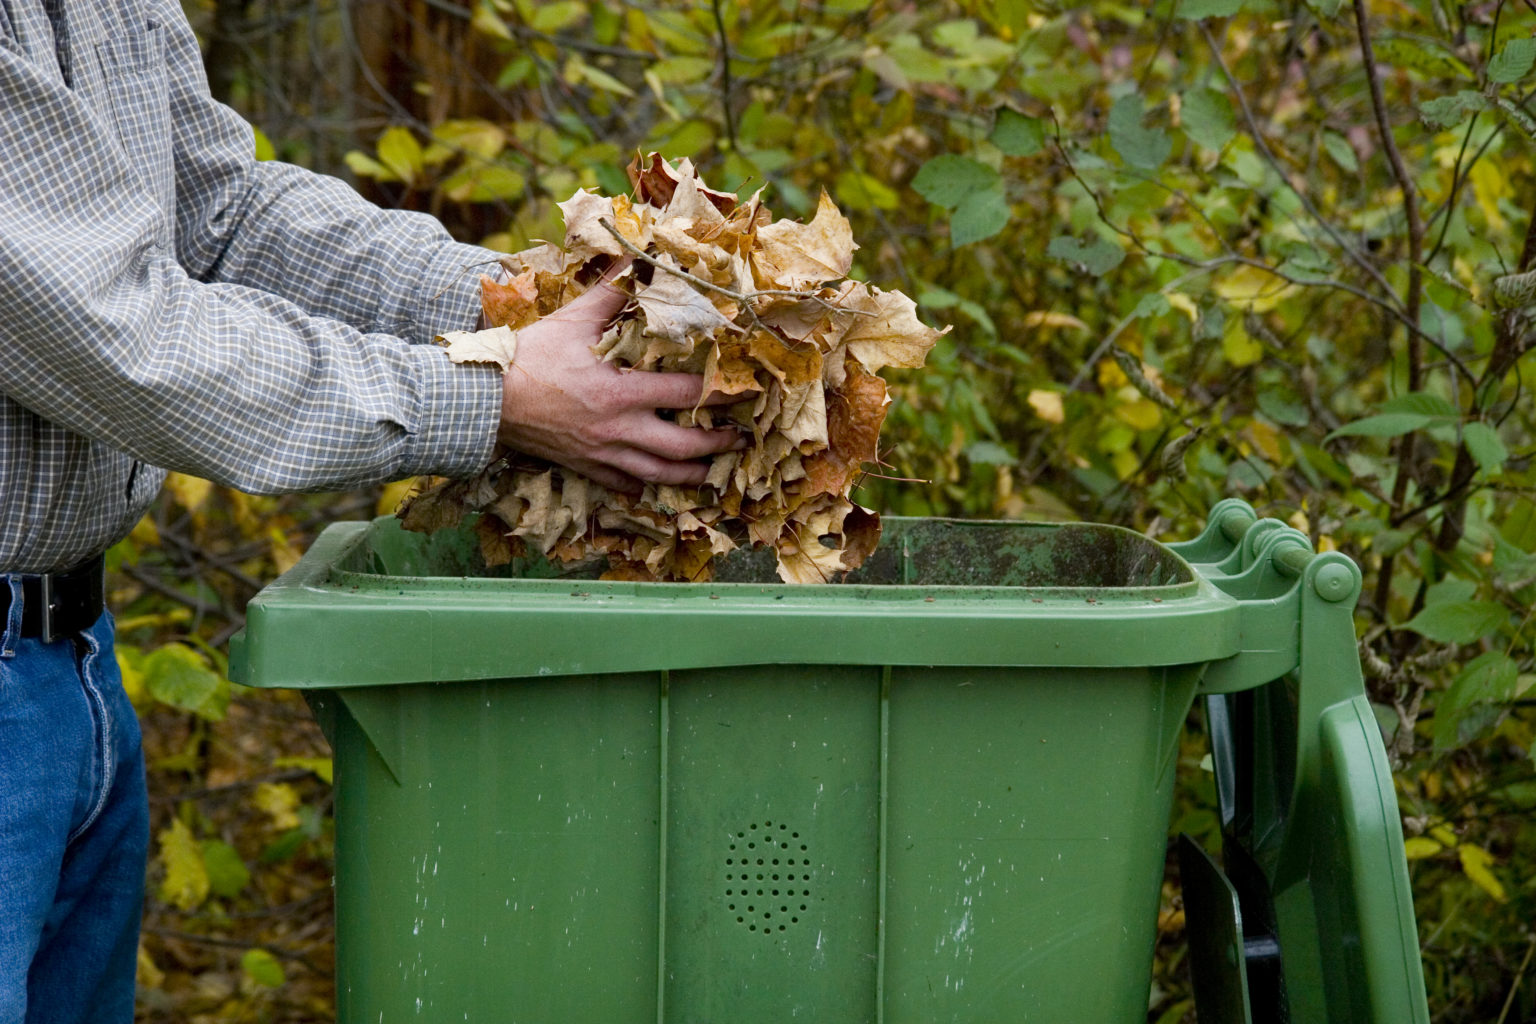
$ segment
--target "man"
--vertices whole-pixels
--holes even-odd
[[[417,474],[466,475],[488,463],[496,441],[576,468],[612,487],[703,481],[703,457],[736,445],[736,436],[682,428],[655,414],[695,403],[702,383],[693,375],[619,374],[589,351],[624,297],[604,284],[520,334],[517,364],[504,376],[489,367],[452,365],[430,340],[436,333],[473,327],[478,311],[477,273],[495,254],[452,241],[429,217],[371,208],[342,183],[279,164],[255,162],[250,127],[208,97],[197,44],[175,0],[0,0],[0,1024],[127,1023],[133,1014],[133,976],[148,827],[138,728],[117,676],[110,619],[102,610],[101,553],[135,524],[171,468],[258,493],[345,488]]]

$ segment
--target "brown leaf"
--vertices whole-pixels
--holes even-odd
[[[910,368],[921,367],[933,346],[950,328],[935,330],[922,323],[916,315],[916,302],[900,292],[884,292],[872,286],[862,286],[851,294],[847,305],[866,314],[853,316],[841,340],[867,371],[876,372],[887,366]]]
[[[526,326],[538,318],[536,272],[530,268],[511,278],[504,285],[483,274],[480,279],[482,294],[482,308],[486,323],[491,326],[504,326],[516,329]]]
[[[611,223],[615,220],[614,200],[585,190],[580,190],[569,199],[557,205],[565,219],[565,247],[570,257],[585,263],[598,254],[619,258],[625,254],[623,247],[602,224],[603,219]]]
[[[752,252],[752,264],[762,288],[797,290],[844,278],[850,269],[855,245],[850,224],[823,190],[816,214],[808,225],[782,220],[759,228],[756,235],[760,248]]]
[[[886,384],[882,378],[863,371],[857,362],[849,358],[844,386],[828,394],[828,445],[825,450],[806,457],[804,465],[807,485],[817,491],[845,494],[856,478],[863,464],[878,461],[878,438],[889,404]]]
[[[680,354],[691,352],[694,344],[707,339],[732,326],[731,320],[723,315],[703,292],[674,274],[659,271],[649,283],[637,289],[635,298],[646,321],[645,333],[668,342]],[[657,259],[660,266],[682,271],[675,260],[665,254]]]
[[[514,363],[517,344],[517,336],[515,331],[503,325],[473,332],[465,331],[447,332],[438,339],[446,345],[448,358],[455,363],[482,363],[493,364],[505,371]]]
[[[709,349],[710,354],[703,373],[705,380],[703,390],[705,394],[713,392],[729,395],[741,394],[762,389],[756,379],[756,365],[750,358],[750,351],[745,341],[737,336],[728,334],[720,336]]]

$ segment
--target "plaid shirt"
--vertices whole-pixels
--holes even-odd
[[[0,0],[0,572],[45,572],[72,565],[107,547],[133,527],[160,487],[167,467],[256,493],[337,489],[424,473],[467,475],[488,462],[500,408],[499,375],[491,368],[453,365],[430,340],[437,332],[474,326],[478,310],[476,266],[494,254],[455,242],[427,215],[377,210],[340,182],[287,165],[255,161],[251,127],[208,95],[198,46],[176,0]]]

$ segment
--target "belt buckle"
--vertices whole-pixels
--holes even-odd
[[[54,628],[53,579],[52,574],[43,574],[40,578],[40,586],[41,606],[39,613],[40,638],[44,644],[49,644],[61,638],[61,634],[55,635]]]

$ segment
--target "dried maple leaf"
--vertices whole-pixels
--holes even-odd
[[[752,264],[762,285],[769,289],[799,290],[845,277],[851,267],[853,254],[857,247],[853,240],[851,226],[823,190],[815,217],[808,224],[780,221],[758,228],[757,235],[758,249],[752,253]]]
[[[540,316],[537,306],[538,292],[535,270],[529,268],[501,284],[486,275],[481,277],[483,315],[486,323],[516,329],[529,325]]]
[[[660,272],[653,277],[650,283],[636,288],[635,297],[646,323],[644,334],[660,338],[677,346],[678,354],[691,353],[694,343],[711,339],[721,331],[733,327],[732,321],[721,313],[708,296],[676,274]],[[657,256],[658,268],[682,272],[681,267],[668,255]]]
[[[507,326],[497,326],[474,332],[461,331],[444,334],[439,339],[447,348],[448,357],[455,363],[494,363],[504,371],[511,366],[515,358],[517,340],[515,332]]]

